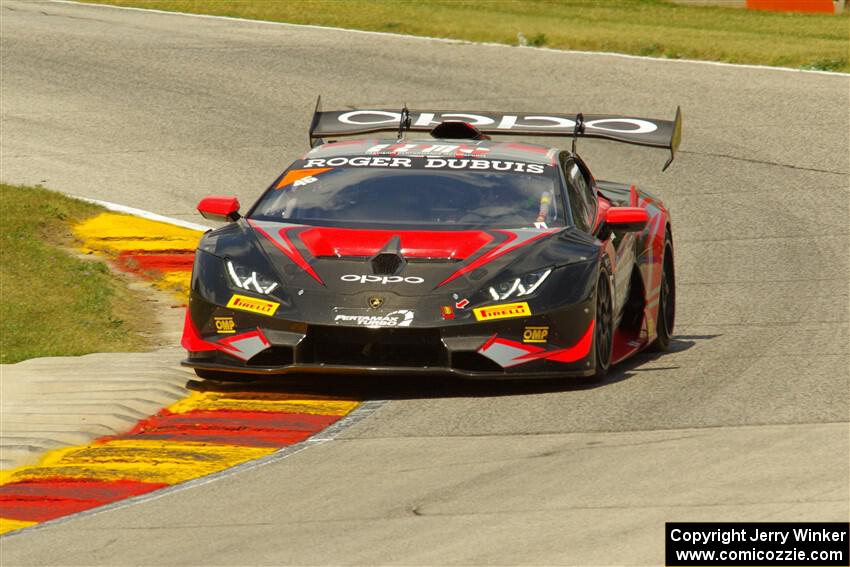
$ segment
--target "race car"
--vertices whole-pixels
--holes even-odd
[[[675,278],[673,237],[669,212],[657,198],[631,184],[597,180],[575,150],[578,138],[598,138],[670,150],[669,167],[681,137],[681,112],[671,121],[626,116],[369,109],[322,111],[319,98],[309,132],[311,149],[276,178],[244,216],[236,196],[209,196],[197,206],[203,217],[228,223],[203,235],[196,252],[182,342],[189,356],[182,362],[204,378],[221,378],[238,374],[338,373],[437,374],[469,378],[535,378],[604,376],[612,365],[648,348],[667,350],[675,321]],[[557,136],[572,141],[572,150],[492,138],[498,136]]]

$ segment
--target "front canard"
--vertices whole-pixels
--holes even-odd
[[[485,321],[508,318],[530,316],[531,311],[527,302],[517,302],[519,303],[504,304],[475,308],[473,311],[477,321]]]
[[[251,312],[267,316],[273,316],[280,304],[276,302],[269,301],[236,294],[234,294],[227,304],[228,308]]]

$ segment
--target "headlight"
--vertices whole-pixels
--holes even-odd
[[[263,294],[268,294],[276,288],[279,284],[263,276],[258,275],[255,271],[250,271],[236,265],[230,260],[226,260],[227,273],[233,285],[239,288]]]
[[[541,271],[529,273],[515,279],[506,281],[489,288],[489,292],[493,300],[504,300],[513,297],[520,297],[530,295],[539,287],[552,271],[552,267]]]

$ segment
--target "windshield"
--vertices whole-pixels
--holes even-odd
[[[401,166],[368,167],[303,167],[305,162],[297,162],[272,189],[265,194],[252,212],[251,217],[264,220],[290,221],[308,224],[345,226],[406,225],[452,230],[465,227],[515,228],[564,226],[562,207],[554,167],[516,162],[467,159],[363,158],[365,165],[370,160],[383,159],[382,165],[398,162]],[[428,168],[428,163],[446,162],[446,168]],[[492,171],[492,165],[510,167],[510,171]],[[449,169],[451,163],[461,167]]]

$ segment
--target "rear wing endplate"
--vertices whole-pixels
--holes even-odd
[[[323,138],[342,137],[381,132],[397,132],[400,139],[405,131],[428,132],[442,122],[464,122],[474,127],[483,134],[495,135],[547,136],[603,139],[644,146],[668,149],[671,155],[663,167],[664,171],[671,164],[681,140],[682,119],[679,107],[673,121],[615,115],[540,113],[514,113],[471,111],[454,111],[391,109],[361,109],[338,111],[322,111],[320,96],[311,122],[309,133],[311,147],[320,144]]]

